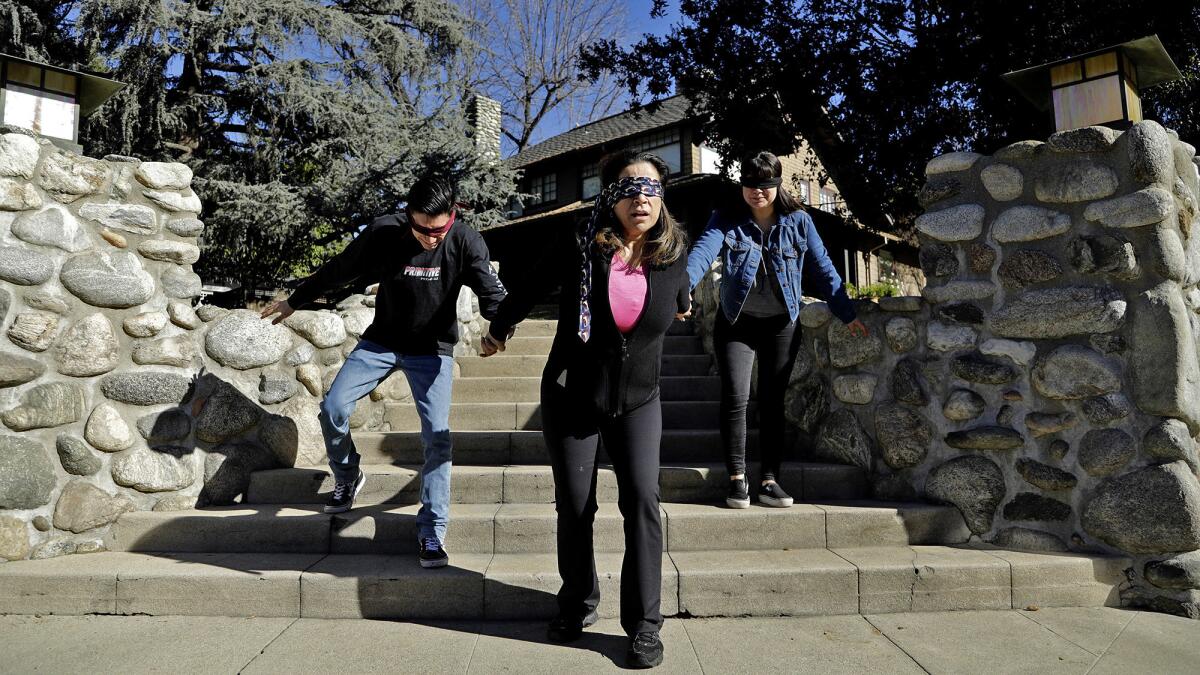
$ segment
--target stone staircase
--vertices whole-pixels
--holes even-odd
[[[0,613],[90,613],[425,619],[493,619],[549,617],[558,587],[552,477],[539,427],[538,382],[554,329],[553,321],[526,321],[503,355],[461,358],[451,418],[455,447],[449,539],[450,568],[425,571],[416,562],[415,524],[421,455],[416,416],[409,403],[388,409],[386,419],[397,432],[355,434],[368,481],[354,511],[331,516],[321,510],[333,484],[323,466],[256,471],[241,505],[185,511],[127,512],[109,529],[106,552],[0,565]],[[718,381],[698,339],[681,323],[668,339],[663,373],[664,423],[661,509],[664,532],[662,612],[669,616],[818,615],[918,611],[1116,605],[1127,559],[1062,553],[1020,553],[967,543],[971,535],[957,510],[949,506],[868,502],[865,476],[854,466],[787,462],[781,480],[798,501],[792,509],[724,509],[725,475],[717,426]],[[601,616],[617,616],[623,535],[613,471],[601,467],[597,487],[600,504],[594,532],[602,591]]]

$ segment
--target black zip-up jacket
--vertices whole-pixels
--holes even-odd
[[[455,222],[442,242],[433,251],[426,251],[414,237],[404,214],[393,214],[376,219],[341,252],[304,281],[288,299],[288,304],[297,309],[311,302],[322,293],[355,282],[380,284],[374,320],[364,333],[363,338],[407,355],[451,355],[459,337],[456,304],[462,285],[470,287],[479,298],[480,312],[485,319],[493,319],[506,291],[490,265],[488,249],[480,234],[461,221]]]
[[[590,304],[593,328],[587,343],[577,335],[581,258],[574,236],[566,236],[555,243],[532,273],[514,283],[511,292],[501,305],[489,331],[494,337],[505,338],[510,329],[526,317],[537,302],[558,284],[562,284],[557,330],[543,376],[543,391],[554,391],[552,384],[565,388],[567,396],[577,405],[589,405],[601,414],[617,416],[641,406],[658,395],[664,337],[678,313],[686,312],[691,305],[686,255],[666,267],[647,267],[647,297],[642,314],[633,330],[623,336],[616,326],[608,300],[608,284],[611,256],[593,253]]]

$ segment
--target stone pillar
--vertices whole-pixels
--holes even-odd
[[[977,538],[1005,547],[1064,550],[1106,550],[1135,557],[1123,602],[1197,616],[1200,602],[1200,488],[1195,438],[1200,432],[1200,362],[1196,337],[1200,327],[1200,234],[1193,230],[1200,180],[1193,148],[1153,121],[1140,123],[1123,133],[1096,126],[1055,134],[1047,142],[1021,141],[988,156],[960,151],[930,161],[921,199],[929,210],[917,220],[922,268],[929,282],[919,298],[888,298],[860,311],[873,335],[854,339],[821,303],[806,307],[801,317],[816,373],[792,387],[788,412],[794,424],[818,434],[812,451],[817,458],[859,465],[871,473],[877,497],[899,499],[922,497],[957,505]]]

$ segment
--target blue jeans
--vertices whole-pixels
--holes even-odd
[[[421,508],[417,516],[418,538],[433,537],[444,543],[449,513],[452,444],[448,420],[450,411],[453,370],[453,358],[439,355],[407,356],[367,340],[361,340],[345,361],[321,404],[320,418],[331,470],[338,482],[354,482],[358,477],[360,457],[351,438],[349,420],[356,403],[396,369],[402,370],[407,377],[420,420],[425,463],[421,471]]]

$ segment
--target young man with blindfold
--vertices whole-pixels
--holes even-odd
[[[275,302],[262,312],[264,319],[278,313],[276,324],[326,291],[353,283],[380,283],[374,320],[339,371],[321,405],[320,418],[335,487],[324,512],[336,513],[350,510],[365,481],[350,431],[349,419],[358,401],[398,368],[407,377],[420,420],[425,461],[421,471],[421,508],[417,517],[420,565],[440,568],[449,562],[444,547],[450,500],[451,440],[448,424],[452,390],[453,349],[458,340],[456,302],[464,284],[478,295],[481,315],[492,320],[506,292],[490,264],[488,251],[482,237],[459,219],[455,183],[449,178],[426,176],[413,183],[404,213],[380,217],[363,230],[344,250],[305,280],[287,300]]]

